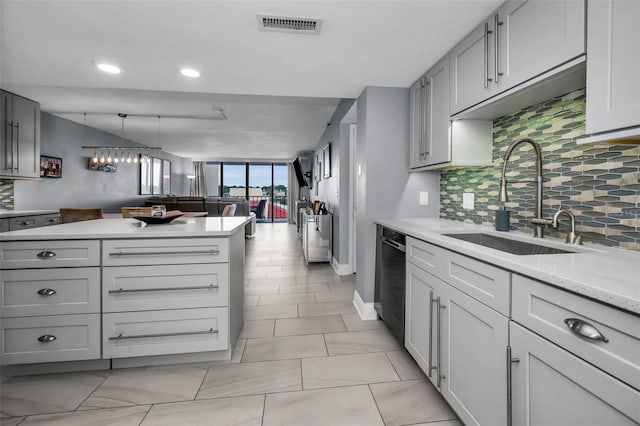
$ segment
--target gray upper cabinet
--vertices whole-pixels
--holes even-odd
[[[448,54],[435,65],[419,80],[411,87],[410,96],[411,108],[410,123],[411,133],[410,156],[410,169],[451,161],[451,152],[449,144],[449,59]]]
[[[640,33],[637,28],[640,17],[640,1],[598,0],[589,3],[587,43],[588,60],[587,65],[586,130],[588,134],[607,132],[636,126],[635,134],[640,136],[640,79],[637,72],[640,67]]]
[[[510,0],[506,3],[455,47],[451,52],[451,114],[453,115],[540,75],[585,53],[585,1]]]
[[[24,179],[32,179],[39,178],[40,140],[40,105],[36,102],[5,91],[0,91],[0,177]]]

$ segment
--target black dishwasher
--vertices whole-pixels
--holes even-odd
[[[405,280],[406,276],[405,251],[405,235],[382,226],[378,225],[377,230],[375,283],[374,306],[380,318],[399,342],[404,343]]]

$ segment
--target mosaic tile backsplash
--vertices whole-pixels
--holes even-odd
[[[14,210],[14,188],[13,181],[8,179],[0,179],[0,210]]]
[[[543,159],[543,217],[550,217],[561,207],[572,211],[576,216],[577,230],[585,237],[583,241],[634,250],[640,250],[640,144],[604,144],[576,145],[575,138],[585,134],[585,91],[582,89],[497,119],[493,122],[493,166],[451,169],[441,172],[440,218],[494,226],[495,211],[499,208],[498,195],[503,155],[509,146],[520,138],[529,137],[541,145]],[[535,154],[530,144],[522,144],[512,153],[507,169],[509,199],[505,207],[511,211],[511,231],[533,233],[533,226],[527,221],[535,215],[535,183],[515,183],[519,181],[535,180]],[[464,192],[475,192],[475,210],[462,210],[462,196]],[[560,230],[545,229],[545,234],[563,238],[568,229],[567,218],[562,216]]]

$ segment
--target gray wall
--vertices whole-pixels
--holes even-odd
[[[327,126],[314,151],[312,162],[315,163],[315,155],[322,159],[323,149],[327,144],[331,142],[331,177],[326,179],[324,177],[318,182],[314,182],[318,187],[318,196],[313,189],[311,199],[324,201],[328,209],[333,215],[333,257],[341,264],[349,264],[348,244],[349,240],[349,213],[348,209],[349,199],[349,125],[341,125],[341,121],[356,100],[350,99],[342,99],[330,120],[331,125]]]
[[[357,123],[358,127],[356,160],[361,169],[361,175],[356,177],[356,227],[357,231],[356,264],[357,271],[356,286],[358,293],[365,303],[372,303],[374,298],[375,260],[375,250],[376,240],[374,219],[389,217],[437,217],[439,210],[439,172],[430,172],[408,173],[409,109],[409,90],[404,88],[367,87],[358,99]],[[428,191],[430,204],[426,206],[419,206],[419,191]]]
[[[79,148],[84,145],[111,146],[143,146],[129,140],[46,113],[41,113],[41,155],[62,157],[62,179],[43,179],[35,181],[15,180],[14,185],[14,208],[18,210],[41,209],[57,209],[63,207],[101,207],[106,212],[120,212],[121,205],[143,205],[143,200],[148,197],[139,195],[140,174],[138,165],[130,164],[120,164],[116,173],[109,173],[87,170],[88,159],[94,152]],[[156,157],[171,160],[172,180],[172,193],[181,195],[188,194],[188,180],[182,175],[189,160],[160,151],[152,151],[152,155]]]

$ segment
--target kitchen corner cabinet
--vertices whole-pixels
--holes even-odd
[[[631,127],[637,128],[636,135],[640,135],[640,80],[637,75],[640,64],[640,33],[637,28],[640,11],[640,1],[601,0],[589,2],[589,8],[587,32],[587,51],[586,132],[590,134],[613,131]]]
[[[451,92],[450,97],[450,108],[453,115],[550,70],[585,53],[585,1],[509,0],[450,51]]]
[[[19,179],[39,179],[40,167],[40,107],[39,103],[5,91],[0,90],[0,177]]]
[[[492,132],[492,122],[488,120],[467,120],[449,121],[449,56],[447,55],[436,64],[419,80],[410,89],[410,125],[411,133],[409,151],[409,171],[418,171],[436,169],[453,166],[483,166],[491,164]]]
[[[410,127],[411,131],[409,168],[413,169],[421,167],[450,161],[449,136],[449,61],[448,54],[435,65],[420,79],[410,88]]]
[[[448,251],[412,238],[407,238],[407,273],[405,347],[466,425],[505,425],[507,412],[506,403],[507,390],[503,385],[507,379],[506,352],[508,344],[508,318],[456,288],[457,284],[448,271],[464,269],[465,281],[486,281],[485,273],[493,280],[494,271],[498,277],[504,276],[504,271],[494,268],[475,273],[476,261],[463,257],[450,260]],[[450,262],[458,267],[448,268]]]

